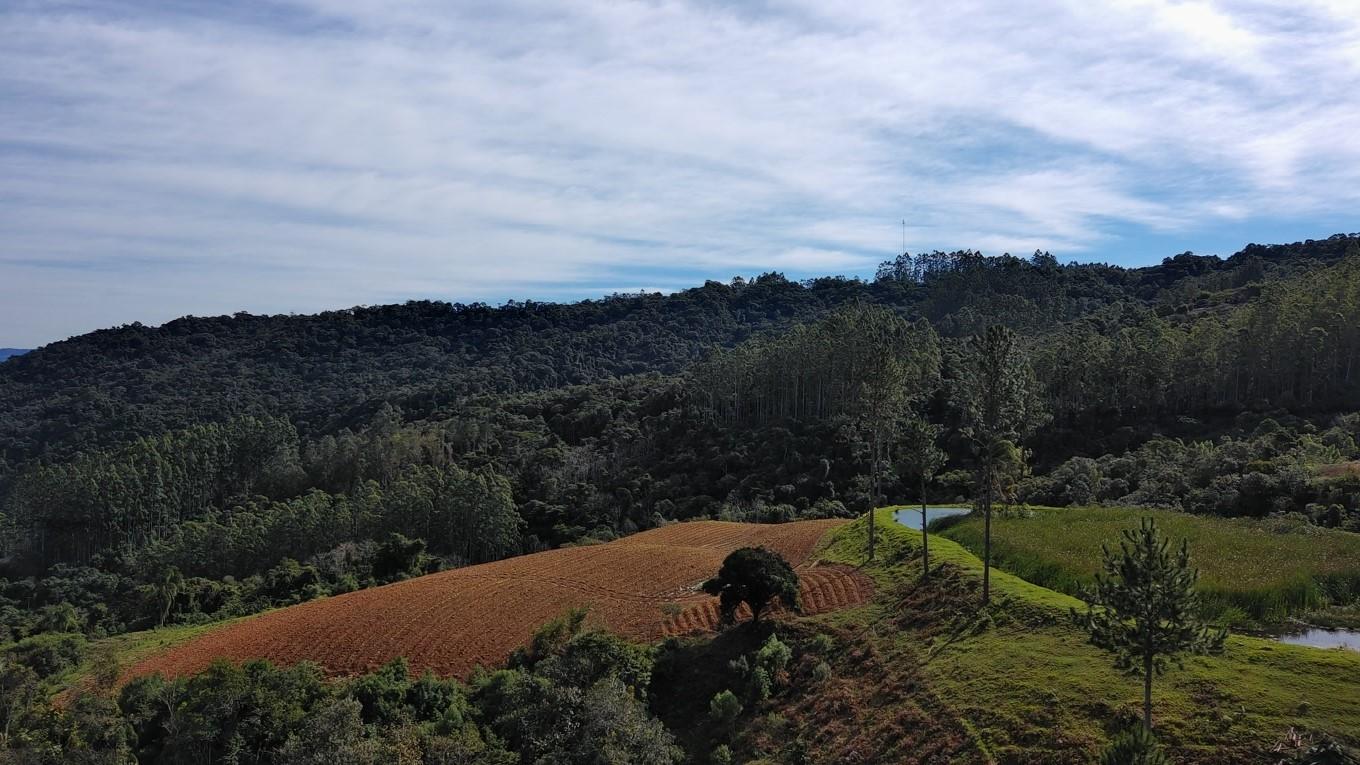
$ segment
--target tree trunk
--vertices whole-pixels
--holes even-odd
[[[924,474],[921,475],[921,495],[920,499],[921,503],[923,568],[923,579],[928,579],[930,570],[929,565],[927,518],[926,479]]]
[[[878,456],[880,435],[876,428],[872,442],[871,449],[872,491],[869,505],[868,561],[873,562],[875,558],[876,536],[876,504],[878,500],[879,488],[879,481]]]
[[[983,500],[984,522],[984,570],[982,592],[982,602],[985,607],[990,601],[990,542],[993,480],[990,454],[984,461],[984,495]]]
[[[1153,676],[1152,655],[1146,654],[1144,661],[1144,726],[1150,733],[1152,729],[1152,690]]]

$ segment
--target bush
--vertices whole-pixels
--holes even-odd
[[[650,682],[652,667],[650,648],[633,644],[611,633],[591,630],[575,635],[560,651],[537,664],[536,672],[560,686],[587,688],[606,678],[617,678],[638,697],[644,697]]]
[[[426,542],[422,539],[410,539],[399,533],[391,532],[381,543],[375,552],[372,567],[373,578],[379,582],[389,582],[420,575],[429,564],[430,557],[426,552]]]
[[[805,651],[818,655],[827,655],[834,651],[836,646],[835,639],[831,636],[825,633],[818,633],[808,640],[804,648]]]
[[[1168,765],[1169,761],[1161,751],[1154,736],[1143,726],[1138,725],[1114,739],[1102,752],[1099,759],[1100,765]]]
[[[743,711],[743,707],[735,694],[730,690],[724,690],[715,695],[710,702],[709,709],[711,719],[716,723],[725,727],[730,727]]]
[[[42,679],[51,677],[79,664],[84,657],[86,642],[83,636],[76,634],[47,633],[23,639],[5,651],[11,660],[32,670]]]
[[[399,657],[384,665],[374,672],[359,677],[350,685],[349,692],[359,703],[363,721],[367,723],[392,724],[405,720],[408,712],[406,700],[410,684],[409,668],[405,659]]]
[[[756,664],[773,676],[786,669],[792,658],[792,651],[788,646],[779,640],[777,636],[772,634],[757,652],[756,657]]]

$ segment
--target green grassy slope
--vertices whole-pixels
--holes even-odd
[[[920,533],[893,522],[891,508],[877,511],[883,543],[876,563],[863,567],[881,589],[873,605],[817,618],[859,632],[866,640],[909,654],[919,661],[941,708],[963,721],[981,750],[1001,762],[1085,762],[1114,732],[1138,719],[1141,699],[1141,683],[1114,671],[1108,655],[1086,643],[1084,634],[1068,623],[1067,611],[1081,602],[1001,571],[992,571],[994,607],[982,613],[973,604],[982,562],[956,542],[931,535],[932,561],[951,567],[931,585],[918,582]],[[1156,725],[1177,762],[1276,762],[1268,751],[1292,729],[1327,733],[1360,742],[1360,654],[1286,645],[1263,639],[1232,636],[1223,657],[1189,657],[1184,668],[1158,679],[1154,695]],[[833,533],[822,559],[857,565],[863,563],[867,522],[862,519]]]
[[[187,625],[174,625],[148,630],[126,633],[94,641],[87,646],[80,664],[48,680],[46,684],[48,694],[61,700],[79,689],[88,689],[97,684],[97,677],[103,670],[116,671],[121,674],[140,660],[188,641],[202,634],[254,616],[250,615],[203,624]]]
[[[1038,584],[1073,594],[1097,572],[1102,544],[1117,545],[1122,530],[1136,527],[1141,517],[1153,517],[1165,534],[1174,540],[1187,539],[1193,560],[1201,573],[1200,586],[1212,613],[1221,614],[1227,622],[1274,621],[1328,604],[1360,599],[1360,535],[1298,524],[1195,516],[1175,512],[1125,508],[1038,508],[1032,517],[993,517],[993,554],[996,565]],[[942,534],[978,554],[982,547],[982,520],[970,517],[944,530]]]

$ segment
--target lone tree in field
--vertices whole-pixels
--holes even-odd
[[[1221,653],[1227,630],[1209,628],[1196,617],[1199,601],[1195,588],[1198,572],[1190,566],[1187,544],[1183,541],[1178,552],[1173,554],[1151,518],[1144,518],[1137,530],[1124,530],[1118,553],[1103,546],[1103,573],[1097,575],[1095,586],[1082,594],[1089,605],[1085,614],[1072,609],[1073,620],[1089,632],[1092,644],[1115,654],[1115,667],[1131,675],[1144,677],[1144,728],[1152,730],[1152,687],[1154,675],[1164,673],[1171,661],[1180,666],[1179,655],[1186,653]]]
[[[978,493],[984,520],[984,566],[982,601],[984,605],[989,602],[990,584],[991,512],[996,483],[998,455],[1008,440],[1017,442],[1047,419],[1037,394],[1037,384],[1027,358],[1018,346],[1014,333],[1003,326],[993,325],[983,335],[972,337],[956,367],[951,384],[951,392],[962,419],[962,432],[972,443],[980,462]]]
[[[937,445],[941,428],[918,417],[907,421],[902,430],[902,441],[900,449],[901,471],[904,479],[914,479],[919,482],[923,567],[923,578],[928,578],[930,569],[929,564],[927,518],[927,485],[946,464],[947,456]]]
[[[790,565],[779,555],[763,548],[746,547],[734,551],[726,557],[716,577],[705,582],[703,588],[706,593],[719,596],[723,622],[731,623],[740,604],[746,603],[752,611],[754,623],[759,623],[761,612],[777,597],[788,609],[799,610],[799,578]]]

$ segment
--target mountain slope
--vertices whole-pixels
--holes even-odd
[[[1270,247],[1254,245],[1228,259],[1182,254],[1149,268],[1127,269],[1095,263],[1062,265],[1045,252],[1028,259],[983,256],[971,251],[904,256],[884,264],[874,282],[832,277],[793,283],[778,274],[705,285],[671,295],[619,295],[571,304],[512,302],[498,308],[425,301],[327,312],[315,315],[185,317],[154,328],[136,324],[103,330],[47,345],[0,367],[0,485],[5,467],[44,455],[63,458],[79,449],[125,443],[141,436],[247,413],[287,416],[306,435],[331,433],[366,418],[382,401],[398,402],[411,416],[477,394],[543,390],[646,372],[675,373],[718,347],[731,346],[759,333],[811,320],[853,300],[880,303],[930,320],[945,337],[967,335],[997,320],[1033,335],[1072,319],[1108,314],[1118,306],[1148,307],[1259,278],[1268,279],[1336,260],[1355,249],[1360,236],[1338,235],[1325,240]]]

